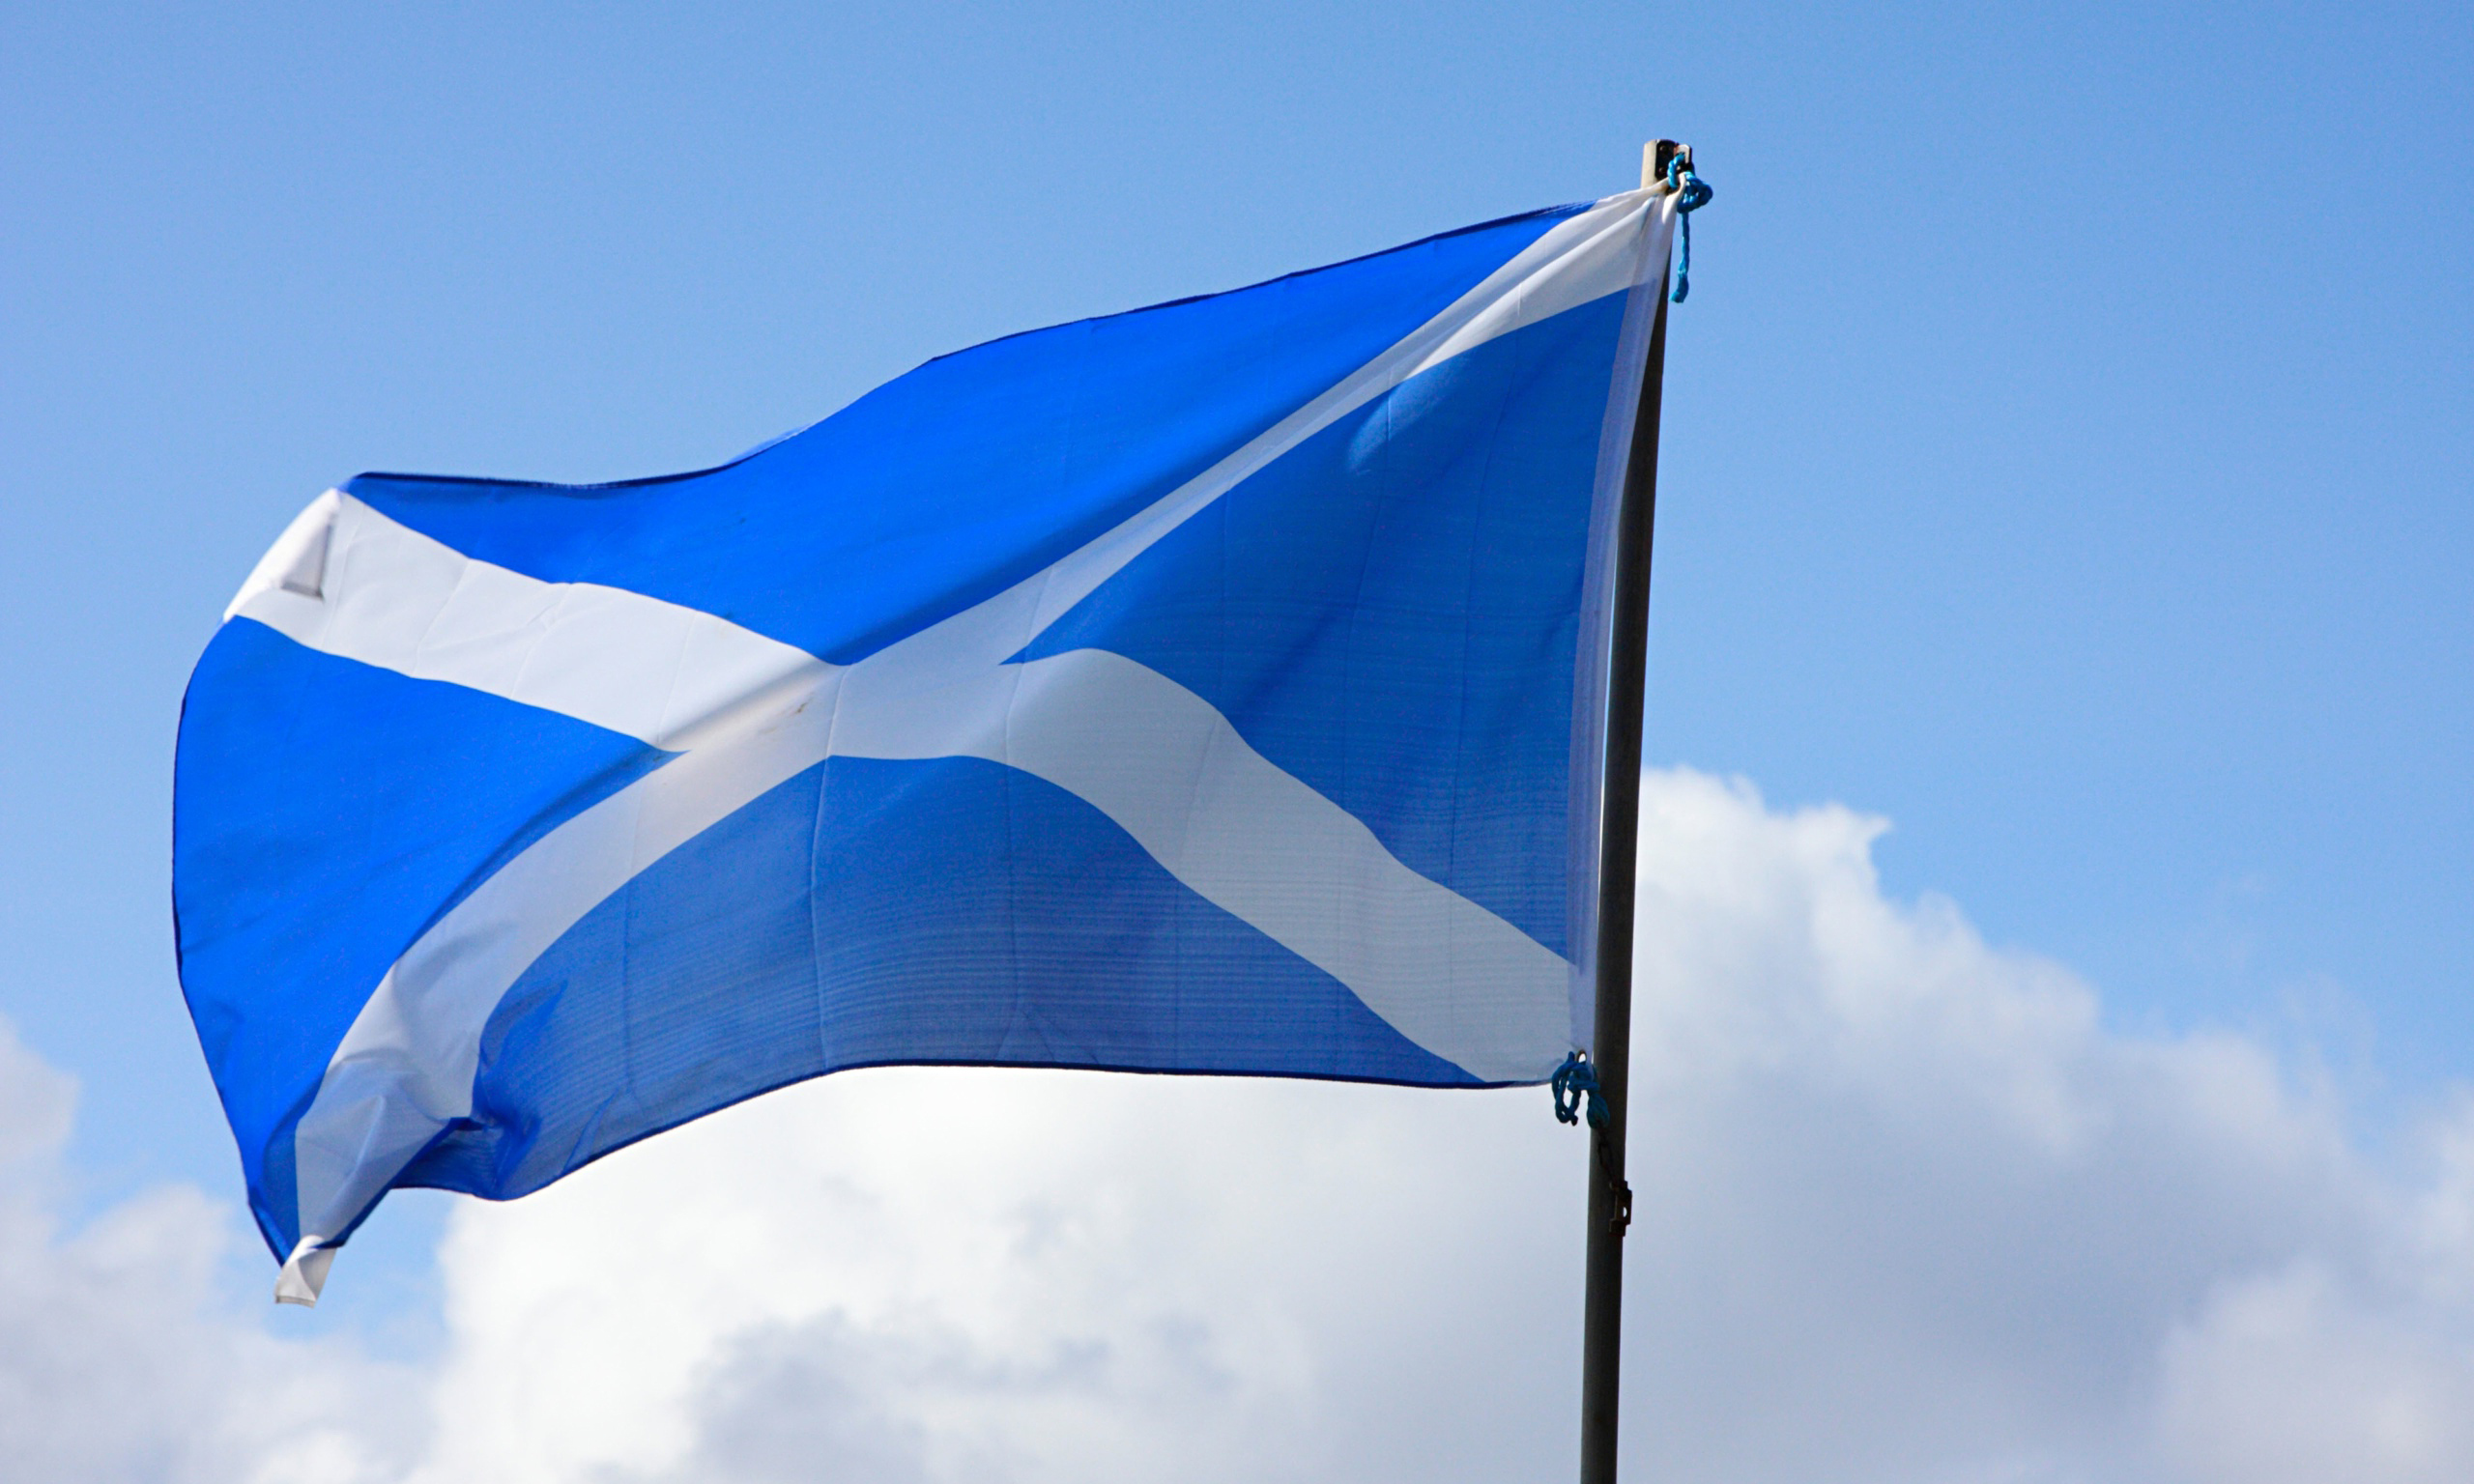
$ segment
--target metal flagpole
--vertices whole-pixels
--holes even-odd
[[[1616,1476],[1624,1241],[1631,1216],[1631,1190],[1625,1178],[1636,859],[1649,602],[1663,358],[1669,297],[1660,283],[1618,516],[1602,801],[1593,1065],[1606,1115],[1591,1128],[1582,1394],[1581,1484],[1614,1484]],[[1690,154],[1676,142],[1659,140],[1645,151],[1644,187],[1664,184],[1670,159]]]

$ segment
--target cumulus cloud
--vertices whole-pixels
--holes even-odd
[[[398,1368],[373,1363],[346,1345],[273,1339],[230,1306],[214,1278],[236,1232],[232,1210],[189,1186],[165,1186],[120,1205],[69,1233],[58,1217],[65,1174],[59,1161],[76,1096],[73,1081],[37,1059],[0,1021],[0,1476],[14,1481],[162,1481],[166,1484],[286,1484],[375,1478],[413,1446],[421,1416],[400,1399],[417,1394]]]
[[[1558,1477],[1574,1468],[1582,1140],[1548,1118],[1542,1091],[1479,1094],[1040,1072],[883,1070],[823,1078],[647,1142],[518,1204],[460,1206],[441,1247],[447,1344],[434,1360],[392,1366],[215,1308],[206,1275],[229,1224],[193,1192],[162,1191],[64,1235],[44,1188],[68,1112],[61,1080],[10,1043],[0,1067],[0,1470],[12,1478],[513,1480],[620,1483]],[[1837,808],[1772,811],[1744,785],[1679,769],[1646,786],[1626,1385],[1626,1473],[1664,1480],[2151,1481],[2164,1484],[2474,1478],[2474,1099],[2434,1108],[2419,1137],[2374,1156],[2312,1070],[2240,1036],[2135,1039],[2105,1028],[2094,992],[2057,964],[1985,945],[1952,903],[1885,899],[1870,860],[1882,822]],[[139,1394],[140,1426],[101,1428]],[[352,1304],[348,1253],[328,1302]]]

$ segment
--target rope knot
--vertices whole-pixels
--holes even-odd
[[[1588,1125],[1593,1128],[1605,1127],[1611,1116],[1595,1070],[1583,1052],[1574,1049],[1554,1073],[1550,1082],[1557,1121],[1567,1125],[1575,1125],[1580,1122],[1585,1106]]]
[[[1666,185],[1680,196],[1676,209],[1681,219],[1682,247],[1675,288],[1670,302],[1683,303],[1688,296],[1691,237],[1690,226],[1691,214],[1707,205],[1714,195],[1713,188],[1697,177],[1681,153],[1667,161]]]

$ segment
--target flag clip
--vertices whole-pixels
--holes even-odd
[[[1575,1049],[1553,1074],[1550,1084],[1557,1120],[1563,1124],[1575,1125],[1580,1122],[1585,1107],[1588,1124],[1594,1128],[1603,1127],[1609,1122],[1610,1112],[1594,1069],[1583,1052]]]

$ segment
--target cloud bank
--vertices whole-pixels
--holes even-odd
[[[1566,1477],[1574,1470],[1582,1139],[1552,1122],[1542,1091],[1475,1094],[1042,1072],[884,1070],[823,1078],[642,1144],[521,1203],[460,1205],[442,1246],[446,1345],[417,1364],[223,1307],[212,1277],[239,1232],[229,1203],[170,1187],[65,1232],[54,1213],[72,1090],[12,1040],[0,1047],[0,1471],[12,1480],[705,1482],[1426,1479]],[[1869,858],[1883,823],[1839,808],[1773,812],[1745,785],[1683,770],[1651,774],[1645,792],[1625,1472],[1640,1479],[2206,1483],[2474,1478],[2474,1098],[2434,1110],[2402,1153],[2367,1154],[2335,1092],[2263,1044],[2229,1034],[2143,1040],[2107,1030],[2094,992],[2057,964],[1987,947],[1949,902],[1886,899]],[[352,1304],[348,1253],[329,1303]]]

